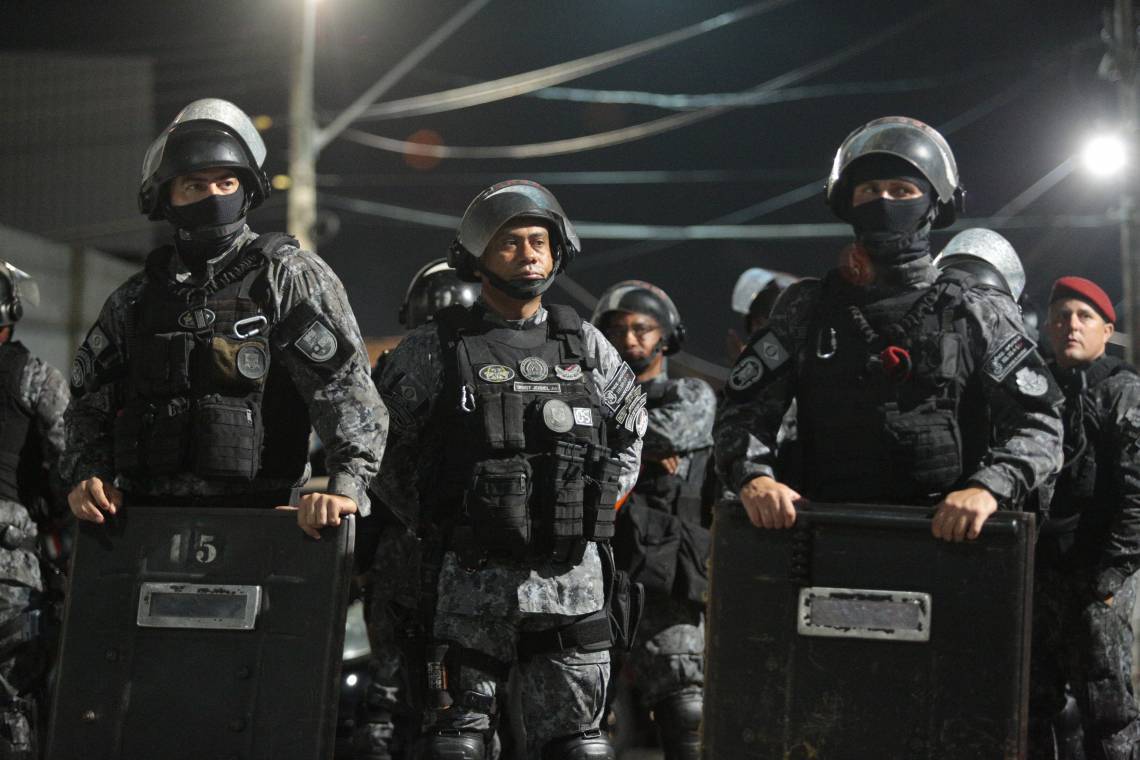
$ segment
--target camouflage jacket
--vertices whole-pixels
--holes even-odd
[[[18,403],[31,415],[32,423],[38,431],[44,465],[49,471],[49,493],[42,494],[49,502],[49,509],[53,517],[66,513],[60,468],[65,441],[64,414],[70,400],[68,384],[60,371],[33,355],[29,356],[19,382],[19,394]]]
[[[659,460],[678,455],[680,462],[676,475],[683,480],[688,478],[693,452],[712,447],[713,443],[712,433],[716,415],[717,395],[705,381],[692,377],[671,378],[664,372],[644,384],[647,394],[653,384],[666,384],[662,402],[648,407],[649,424],[644,438],[642,455],[644,460]]]
[[[965,473],[964,482],[984,487],[996,496],[1003,507],[1019,506],[1027,494],[1047,481],[1060,469],[1062,426],[1059,410],[1060,395],[1033,344],[1028,340],[1013,301],[972,287],[962,295],[970,373],[967,381],[980,386],[992,423],[992,434],[980,466],[973,473]],[[824,289],[820,280],[804,280],[788,288],[774,307],[769,328],[754,337],[736,365],[752,361],[762,377],[754,372],[744,392],[730,394],[718,415],[715,432],[717,468],[728,487],[736,492],[748,481],[763,474],[780,480],[776,470],[777,437],[785,411],[797,396],[799,360],[819,336],[809,334]],[[927,258],[908,288],[923,289],[935,280],[936,272]],[[760,358],[779,368],[765,372]],[[798,402],[801,415],[805,412],[802,399]]]
[[[318,255],[286,245],[267,257],[268,302],[263,304],[271,330],[305,302],[327,320],[335,334],[353,347],[352,355],[332,376],[319,372],[302,350],[277,349],[277,344],[295,345],[290,336],[276,336],[270,364],[285,368],[306,406],[305,411],[325,447],[329,477],[329,492],[353,498],[362,516],[369,512],[367,486],[378,470],[387,428],[387,413],[369,376],[369,362],[358,327],[340,279]],[[113,478],[122,489],[173,495],[209,496],[242,491],[270,491],[301,484],[263,479],[238,484],[208,480],[189,473],[149,478],[146,482],[134,482],[114,469],[110,427],[126,388],[121,373],[104,382],[92,368],[97,361],[106,365],[105,352],[116,352],[123,367],[130,363],[127,337],[133,314],[148,278],[140,271],[112,293],[106,301],[95,326],[77,352],[71,380],[74,398],[66,413],[67,441],[63,473],[71,485],[90,477]],[[247,228],[229,252],[208,263],[203,282],[232,262],[256,235]],[[169,274],[172,280],[181,284],[193,277],[178,256],[172,256]]]

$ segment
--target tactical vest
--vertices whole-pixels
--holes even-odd
[[[19,501],[19,476],[21,453],[30,430],[31,414],[19,404],[20,381],[30,355],[27,349],[18,342],[10,342],[0,345],[0,500]]]
[[[586,353],[581,318],[569,307],[549,306],[546,325],[520,330],[496,326],[483,319],[483,306],[450,307],[436,315],[444,364],[444,390],[438,407],[445,436],[443,463],[429,520],[459,526],[458,536],[471,535],[482,556],[578,562],[588,541],[606,541],[612,537],[620,465],[608,448],[601,400],[590,373],[594,369],[593,358]]]
[[[689,464],[687,476],[683,478],[669,472],[658,462],[643,461],[642,470],[634,489],[652,507],[677,517],[685,522],[698,525],[702,523],[702,491],[705,481],[705,475],[711,452],[710,447],[687,453]],[[651,410],[663,405],[666,394],[674,380],[650,383],[643,386],[647,396],[647,409]]]
[[[799,426],[804,452],[804,494],[813,499],[923,504],[940,497],[953,488],[981,457],[990,427],[983,405],[971,402],[981,394],[968,392],[966,383],[971,371],[962,295],[973,283],[967,275],[946,272],[930,288],[914,290],[867,304],[865,293],[844,282],[834,272],[826,279],[805,340],[797,357]],[[984,418],[963,431],[961,405],[968,398],[973,412]]]
[[[295,240],[283,235],[263,235],[245,246],[227,267],[206,284],[182,285],[172,282],[168,274],[175,251],[170,245],[151,252],[146,261],[147,280],[131,318],[127,337],[128,369],[122,403],[114,422],[115,469],[136,479],[187,472],[208,480],[240,482],[260,478],[295,480],[301,477],[306,463],[310,425],[303,402],[287,372],[272,366],[269,336],[274,328],[261,305],[268,302],[267,264],[270,253]]]

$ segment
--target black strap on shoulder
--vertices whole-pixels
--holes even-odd
[[[583,321],[579,314],[571,307],[560,304],[552,304],[546,307],[548,314],[548,328],[550,336],[560,342],[561,360],[565,363],[579,363],[587,370],[593,369],[591,357],[587,355],[583,333]]]

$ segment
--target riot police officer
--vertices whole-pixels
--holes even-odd
[[[267,150],[248,116],[228,101],[204,98],[186,106],[146,152],[138,198],[140,211],[149,218],[170,223],[174,241],[149,253],[144,269],[112,293],[77,353],[71,375],[73,401],[67,411],[67,472],[73,485],[67,501],[79,519],[101,523],[128,502],[183,506],[271,507],[290,504],[295,489],[308,478],[307,450],[311,424],[327,448],[329,492],[305,495],[298,500],[298,523],[311,536],[348,513],[368,514],[367,486],[379,467],[387,416],[369,377],[367,355],[341,283],[326,263],[284,234],[255,235],[246,224],[246,214],[265,200],[270,187],[262,166]]]
[[[852,225],[856,238],[823,280],[805,280],[791,286],[776,303],[768,329],[753,337],[731,372],[715,434],[718,465],[729,487],[737,489],[753,525],[783,529],[795,524],[797,491],[782,483],[775,467],[776,436],[784,410],[796,398],[804,469],[803,496],[813,500],[937,505],[931,531],[936,538],[954,541],[977,537],[987,517],[1000,507],[1013,507],[1060,467],[1060,396],[1032,343],[1023,334],[1013,301],[991,296],[970,277],[948,272],[939,277],[930,257],[929,231],[951,224],[962,196],[955,160],[943,137],[926,124],[900,116],[877,119],[852,132],[837,151],[825,193],[832,212]]]
[[[418,729],[418,722],[411,718],[415,711],[407,692],[408,667],[404,663],[403,643],[399,626],[402,615],[398,610],[413,608],[418,589],[418,576],[415,570],[418,563],[419,547],[414,534],[381,500],[374,497],[372,501],[373,513],[358,524],[355,558],[360,571],[367,573],[367,623],[372,654],[365,717],[357,734],[355,756],[363,760],[387,760],[391,757],[401,757]],[[398,322],[409,330],[431,322],[439,311],[452,306],[473,307],[480,291],[480,284],[461,280],[444,257],[425,263],[412,278],[398,313]],[[377,385],[392,354],[390,350],[379,355],[372,377]]]
[[[502,706],[509,672],[518,693],[511,703],[527,759],[612,758],[612,749],[600,731],[613,635],[606,608],[620,610],[620,595],[611,593],[612,562],[606,542],[612,535],[615,503],[636,480],[642,433],[648,423],[645,398],[632,371],[597,330],[567,307],[543,305],[543,295],[580,249],[578,237],[554,195],[537,183],[512,179],[483,190],[466,209],[449,257],[462,279],[482,282],[481,297],[473,308],[452,307],[407,335],[393,352],[381,379],[381,392],[392,416],[391,436],[378,483],[380,498],[416,529],[423,546],[418,624],[425,639],[427,727],[417,753],[424,758],[483,758]]]
[[[644,705],[652,712],[666,760],[697,760],[700,755],[700,729],[704,675],[704,594],[707,589],[708,536],[702,493],[712,449],[712,430],[716,413],[716,394],[706,382],[696,377],[669,378],[666,357],[680,350],[686,333],[678,310],[666,292],[647,282],[632,280],[613,285],[601,295],[591,318],[633,370],[648,399],[648,427],[643,441],[641,474],[619,515],[615,549],[618,566],[628,571],[632,580],[642,583],[646,591],[645,608],[630,664]],[[659,541],[664,534],[680,536],[677,543]]]
[[[46,521],[56,516],[54,506],[62,507],[62,494],[50,487],[58,476],[59,457],[64,443],[63,414],[70,397],[64,375],[29,352],[12,334],[26,307],[39,305],[38,287],[29,275],[5,261],[0,261],[0,480],[0,556],[3,568],[0,590],[0,757],[32,760],[38,757],[36,714],[48,706],[36,704],[45,687],[47,663],[35,601],[46,588],[36,553],[37,525],[29,507],[42,499],[47,501]],[[48,475],[49,487],[45,490],[43,474]]]
[[[998,233],[984,228],[971,228],[956,234],[934,260],[934,265],[941,270],[952,269],[971,275],[980,286],[987,287],[1007,295],[1019,304],[1025,288],[1026,280],[1024,268],[1016,252],[1008,240]]]
[[[1140,379],[1132,367],[1104,352],[1117,316],[1110,299],[1097,284],[1080,277],[1061,277],[1052,288],[1046,329],[1055,357],[1050,366],[1065,395],[1065,468],[1059,476],[1048,519],[1038,540],[1030,700],[1031,758],[1054,757],[1054,730],[1061,757],[1103,760],[1129,760],[1140,756],[1140,718],[1133,693],[1130,620],[1135,601],[1134,573],[1140,566]],[[1080,712],[1076,731],[1063,724],[1066,684],[1070,686]],[[1065,734],[1079,734],[1083,727],[1083,755],[1079,740],[1065,742]],[[1050,724],[1060,712],[1062,719],[1054,729]]]

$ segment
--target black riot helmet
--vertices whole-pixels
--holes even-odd
[[[25,305],[30,305],[34,307],[39,305],[39,291],[37,283],[29,274],[7,262],[0,260],[0,327],[13,325],[23,317]]]
[[[459,304],[469,308],[479,296],[480,284],[461,280],[454,269],[447,262],[444,257],[432,261],[422,267],[413,278],[407,290],[398,315],[400,324],[409,330],[433,320],[437,312],[449,306]]]
[[[531,218],[543,221],[550,229],[554,267],[550,277],[531,287],[519,290],[519,297],[530,297],[541,294],[550,286],[558,273],[566,270],[570,262],[580,250],[580,241],[573,227],[559,203],[552,193],[540,184],[527,180],[508,180],[496,184],[479,193],[465,211],[448,255],[448,263],[454,268],[461,279],[472,282],[480,281],[476,272],[482,272],[497,286],[514,295],[509,283],[501,282],[480,268],[480,260],[497,232],[507,223],[515,219]]]
[[[961,185],[955,158],[947,142],[939,132],[923,122],[906,117],[893,116],[876,119],[853,131],[843,142],[836,153],[826,187],[826,201],[834,213],[845,221],[851,222],[850,214],[853,188],[847,170],[856,160],[873,155],[891,156],[905,161],[932,185],[936,206],[931,226],[937,228],[948,227],[963,208],[965,192]]]
[[[603,331],[609,315],[615,312],[621,312],[645,314],[655,318],[662,328],[662,352],[667,355],[681,351],[685,336],[685,329],[678,310],[674,303],[664,291],[648,282],[637,280],[626,280],[611,286],[600,296],[591,317],[591,322]]]
[[[167,183],[178,176],[210,168],[230,168],[240,180],[245,194],[245,212],[263,202],[270,194],[270,184],[262,168],[266,155],[266,147],[253,123],[242,110],[230,102],[215,98],[207,98],[192,102],[182,110],[149,147],[144,159],[138,199],[140,212],[155,220],[163,219]]]

